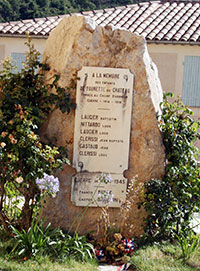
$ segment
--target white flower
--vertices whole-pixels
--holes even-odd
[[[114,201],[113,200],[114,194],[113,196],[112,191],[108,190],[109,191],[102,191],[98,193],[98,199],[103,202],[103,203],[108,204]]]
[[[1,142],[0,145],[3,149],[6,145],[6,143],[5,142]]]
[[[21,177],[17,177],[16,180],[16,182],[20,184],[21,183],[23,182],[23,177],[19,176]]]
[[[46,191],[47,192],[53,196],[57,195],[56,194],[59,190],[59,180],[58,178],[53,176],[54,175],[49,175],[45,173],[44,172],[43,178],[39,179],[38,177],[36,180],[36,184],[38,185],[42,192]]]

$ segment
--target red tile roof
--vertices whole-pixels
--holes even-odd
[[[132,32],[144,35],[148,42],[170,42],[175,43],[179,42],[183,43],[200,44],[200,1],[198,0],[181,1],[175,0],[162,0],[158,1],[153,1],[107,9],[83,12],[81,14],[92,18],[100,25],[104,26],[108,24],[111,24],[117,27],[122,27]],[[4,23],[0,23],[0,36],[24,35],[28,31],[30,35],[37,37],[47,37],[52,29],[55,27],[64,16],[70,16],[69,14],[67,15],[63,15],[52,17],[42,18]]]

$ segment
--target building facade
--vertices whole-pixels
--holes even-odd
[[[102,10],[96,11],[83,12],[79,14],[93,19],[98,24],[104,26],[111,23],[114,27],[123,28],[135,33],[142,35],[146,38],[148,50],[151,57],[157,67],[163,90],[166,92],[173,92],[176,96],[180,96],[184,103],[190,106],[195,113],[196,118],[200,117],[200,16],[200,5],[199,1],[178,1],[174,0],[166,1],[163,0],[159,1],[154,1]],[[0,59],[11,56],[19,70],[21,67],[21,63],[25,58],[25,52],[27,49],[25,45],[26,39],[26,31],[30,34],[37,50],[42,54],[45,48],[45,43],[48,36],[64,16],[71,16],[67,15],[6,23],[0,23]]]

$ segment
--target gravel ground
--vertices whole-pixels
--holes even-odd
[[[105,265],[100,265],[98,268],[99,271],[117,271],[119,268],[119,266]]]

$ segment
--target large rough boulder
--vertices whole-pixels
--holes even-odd
[[[134,75],[134,98],[132,116],[129,161],[129,167],[124,174],[129,181],[137,175],[138,183],[143,183],[153,178],[161,178],[164,172],[164,148],[156,117],[156,113],[161,111],[159,105],[162,100],[162,91],[156,67],[152,62],[148,54],[146,43],[143,37],[122,29],[115,29],[111,26],[100,27],[96,25],[94,21],[82,16],[71,16],[63,19],[55,29],[51,33],[46,43],[46,47],[43,57],[43,62],[47,62],[50,67],[50,71],[45,75],[48,82],[52,80],[52,75],[56,73],[60,74],[59,84],[63,87],[68,86],[75,73],[85,66],[121,68],[128,68]],[[75,218],[79,215],[82,208],[73,205],[70,198],[72,177],[77,171],[71,166],[65,166],[64,171],[58,173],[61,185],[61,189],[56,198],[48,202],[47,207],[44,214],[55,226],[58,225],[66,229],[70,227]],[[72,162],[73,156],[74,119],[75,113],[73,110],[70,114],[62,114],[59,110],[55,110],[50,116],[42,131],[43,138],[56,136],[58,145],[67,145],[68,153],[70,161]],[[96,229],[96,222],[101,210],[95,207],[88,208],[88,209],[79,229],[81,234]],[[126,230],[137,236],[142,233],[142,228],[143,218],[145,214],[143,210],[138,210],[135,202],[132,206],[129,219],[130,223],[133,224],[132,230],[128,229]],[[109,212],[112,220],[117,222],[119,210],[118,208],[110,208]],[[75,90],[72,96],[76,95]]]

